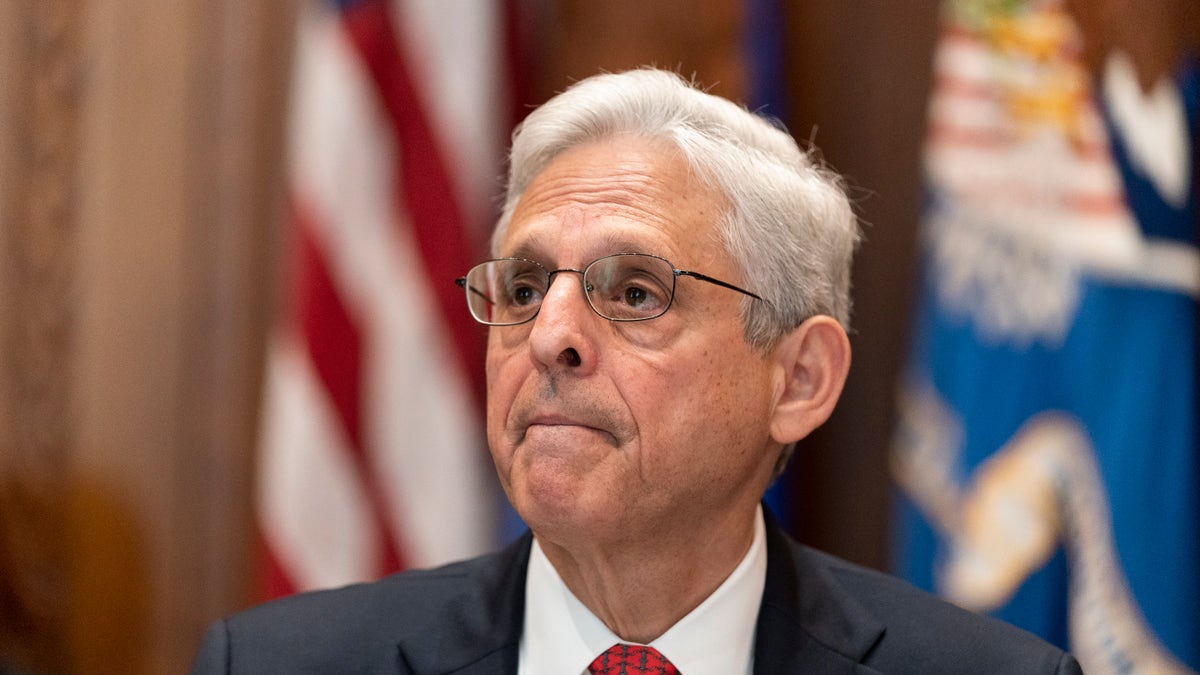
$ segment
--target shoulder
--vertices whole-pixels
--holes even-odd
[[[408,571],[373,582],[298,594],[256,606],[217,622],[209,628],[192,672],[278,672],[365,671],[382,664],[402,641],[421,641],[424,634],[440,636],[448,627],[464,635],[489,635],[497,631],[497,624],[519,615],[523,585],[529,543],[523,539],[500,552],[433,569]]]
[[[495,589],[504,585],[507,576],[523,572],[516,570],[511,549],[430,569],[405,571],[373,582],[356,584],[334,589],[306,592],[269,602],[233,615],[227,620],[232,627],[264,629],[290,625],[297,631],[317,629],[325,632],[331,625],[348,626],[357,631],[368,628],[404,629],[417,619],[427,621],[431,606],[447,612],[476,607],[481,603],[495,602]]]
[[[998,620],[962,609],[897,578],[796,544],[799,555],[806,557],[813,567],[825,571],[834,584],[884,626],[882,633],[864,660],[865,664],[884,672],[944,672],[1079,673],[1078,665],[1068,654],[1025,631]]]

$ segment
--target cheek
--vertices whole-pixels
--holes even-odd
[[[654,424],[642,424],[643,431],[653,428],[663,443],[677,443],[683,440],[694,448],[720,446],[732,451],[735,447],[757,445],[760,440],[755,430],[766,425],[764,412],[769,404],[770,395],[769,377],[762,361],[746,353],[730,353],[742,346],[715,345],[700,351],[686,363],[677,361],[672,363],[655,377],[640,378],[634,385],[639,405],[632,405],[633,411],[651,411],[652,416],[639,421],[658,420]]]
[[[498,462],[504,453],[511,453],[511,448],[507,448],[506,438],[504,431],[509,413],[513,404],[521,381],[518,375],[515,360],[494,344],[489,346],[486,362],[486,428],[489,445]]]
[[[506,406],[511,405],[514,391],[519,385],[520,380],[532,367],[528,350],[528,326],[516,326],[514,327],[492,328],[489,333],[485,363],[485,370],[487,393],[487,401],[489,409],[496,403],[501,402]]]
[[[686,436],[694,431],[700,431],[717,391],[715,379],[702,359],[684,358],[677,352],[666,358],[640,360],[635,368],[623,367],[621,394],[637,423],[641,440],[652,446],[664,443],[673,444],[679,443],[681,434]]]

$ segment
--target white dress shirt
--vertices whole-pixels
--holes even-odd
[[[755,518],[754,535],[749,551],[725,581],[698,606],[650,644],[674,664],[682,675],[752,674],[754,633],[766,575],[765,527],[760,506]],[[519,650],[519,675],[560,675],[574,673],[585,675],[587,666],[600,654],[614,644],[624,641],[614,634],[572,594],[545,555],[535,538],[532,546],[525,595],[524,625]]]

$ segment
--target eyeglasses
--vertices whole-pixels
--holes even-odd
[[[592,310],[605,319],[621,322],[645,321],[662,316],[670,307],[674,299],[676,279],[681,276],[688,276],[739,292],[759,300],[760,296],[726,282],[695,272],[677,269],[666,259],[649,254],[625,253],[606,256],[593,261],[581,270],[566,268],[549,271],[537,262],[516,258],[505,258],[486,261],[475,266],[463,277],[454,282],[464,289],[472,317],[480,323],[491,326],[510,326],[528,322],[537,315],[554,276],[562,271],[581,274],[586,299]]]

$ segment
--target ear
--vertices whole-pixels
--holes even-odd
[[[774,355],[777,360],[776,401],[772,415],[770,429],[773,440],[783,444],[795,442],[805,437],[829,418],[842,391],[851,360],[851,349],[847,335],[839,323],[832,317],[821,315],[810,318],[784,337],[776,347]]]

